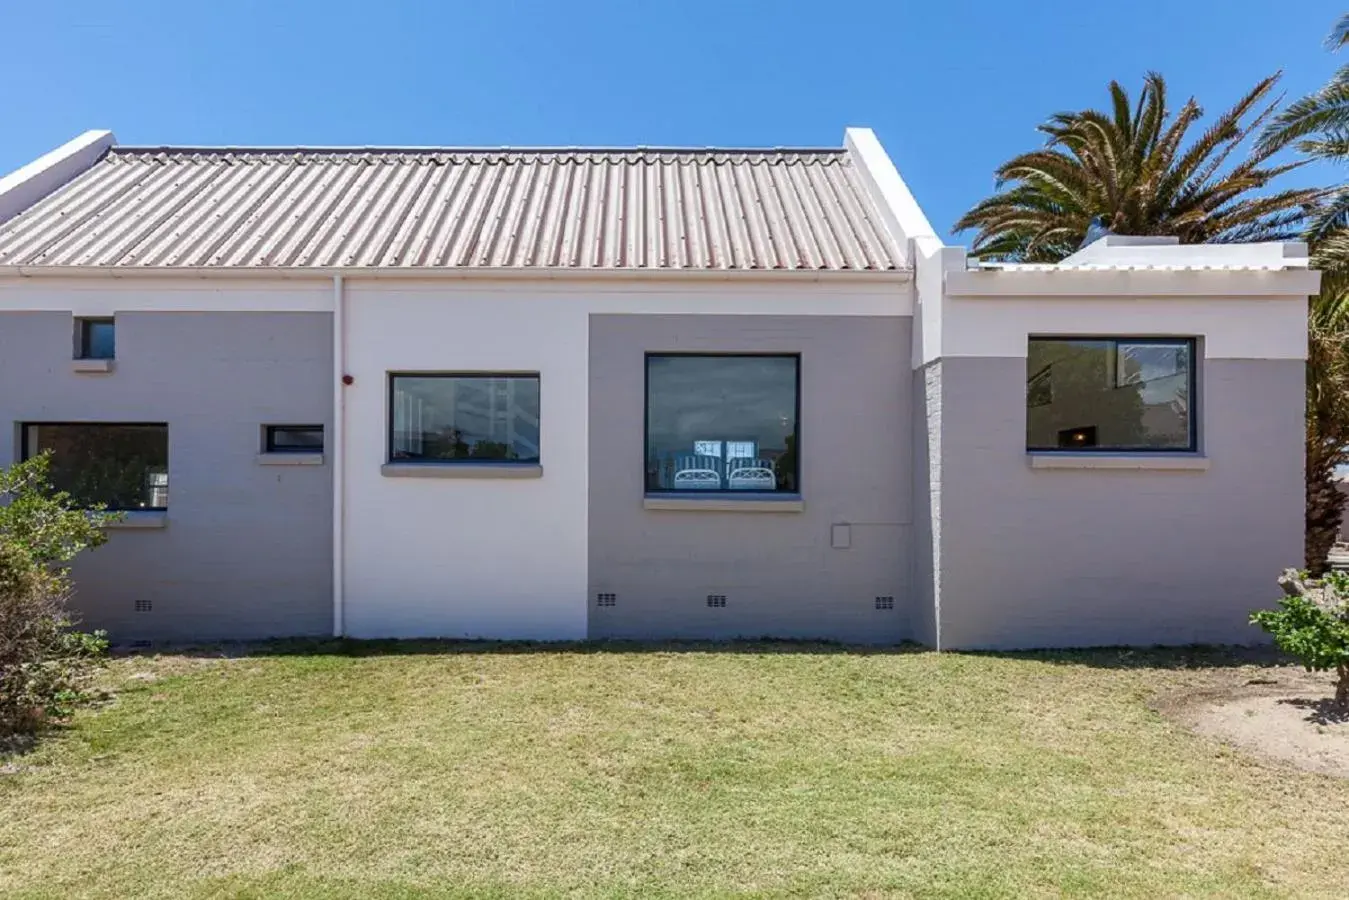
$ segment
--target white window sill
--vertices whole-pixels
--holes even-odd
[[[799,513],[804,511],[804,503],[800,496],[795,494],[779,495],[750,494],[745,496],[729,496],[725,495],[693,497],[683,497],[667,495],[649,495],[643,498],[643,508],[649,510],[762,513]]]
[[[324,464],[324,455],[320,453],[277,453],[259,453],[256,457],[256,464],[267,466],[320,466]]]
[[[380,474],[384,477],[450,479],[529,479],[542,477],[543,470],[542,465],[502,463],[387,463],[381,466]]]
[[[167,510],[133,510],[122,512],[120,521],[107,522],[103,527],[107,529],[161,529],[167,527]]]
[[[1094,453],[1032,453],[1027,456],[1032,469],[1101,469],[1135,471],[1203,471],[1209,469],[1210,461],[1208,457],[1196,454]]]
[[[91,374],[107,374],[113,372],[115,359],[73,359],[72,364],[72,371],[76,373]]]

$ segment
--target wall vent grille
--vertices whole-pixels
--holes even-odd
[[[152,611],[152,601],[149,599],[136,599],[134,602],[134,611],[140,613],[147,613]]]
[[[598,607],[614,607],[616,604],[616,593],[598,593],[596,596],[596,602]]]
[[[706,603],[708,607],[715,608],[724,608],[727,604],[727,596],[723,594],[709,594],[706,598]]]
[[[894,596],[875,596],[875,608],[878,610],[890,610],[894,609]]]

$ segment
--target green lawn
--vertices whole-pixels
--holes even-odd
[[[1149,708],[1153,696],[1234,676],[1173,654],[1095,653],[1013,657],[862,652],[789,644],[642,650],[518,647],[464,644],[288,654],[271,652],[244,658],[129,657],[117,660],[107,674],[117,698],[9,764],[20,772],[0,776],[0,897],[137,897],[698,896],[743,895],[979,897],[1066,896],[1345,897],[1349,879],[1349,783],[1257,761],[1187,732]]]

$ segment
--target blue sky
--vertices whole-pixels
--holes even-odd
[[[127,144],[694,145],[838,145],[847,124],[874,128],[940,233],[990,189],[996,163],[1039,142],[1034,127],[1047,113],[1105,103],[1105,86],[1113,77],[1135,88],[1149,68],[1167,75],[1178,104],[1191,93],[1215,113],[1264,75],[1283,69],[1283,88],[1292,97],[1318,87],[1342,60],[1322,51],[1321,40],[1345,5],[1327,0],[1272,4],[1267,0],[872,0],[834,3],[744,0],[513,2],[506,0],[357,3],[340,0],[231,0],[221,3],[0,0],[4,116],[0,120],[0,172],[8,172],[88,128],[110,128]],[[1297,181],[1328,175],[1300,172]]]

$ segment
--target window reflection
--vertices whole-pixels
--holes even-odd
[[[797,426],[797,356],[668,356],[652,355],[647,358],[647,411],[646,490],[651,491],[798,491]]]
[[[1190,450],[1194,447],[1191,397],[1193,389],[1193,340],[1040,338],[1030,340],[1027,364],[1027,448],[1033,450]]]
[[[429,462],[500,461],[536,463],[540,460],[539,376],[396,375],[392,377],[390,459]]]

